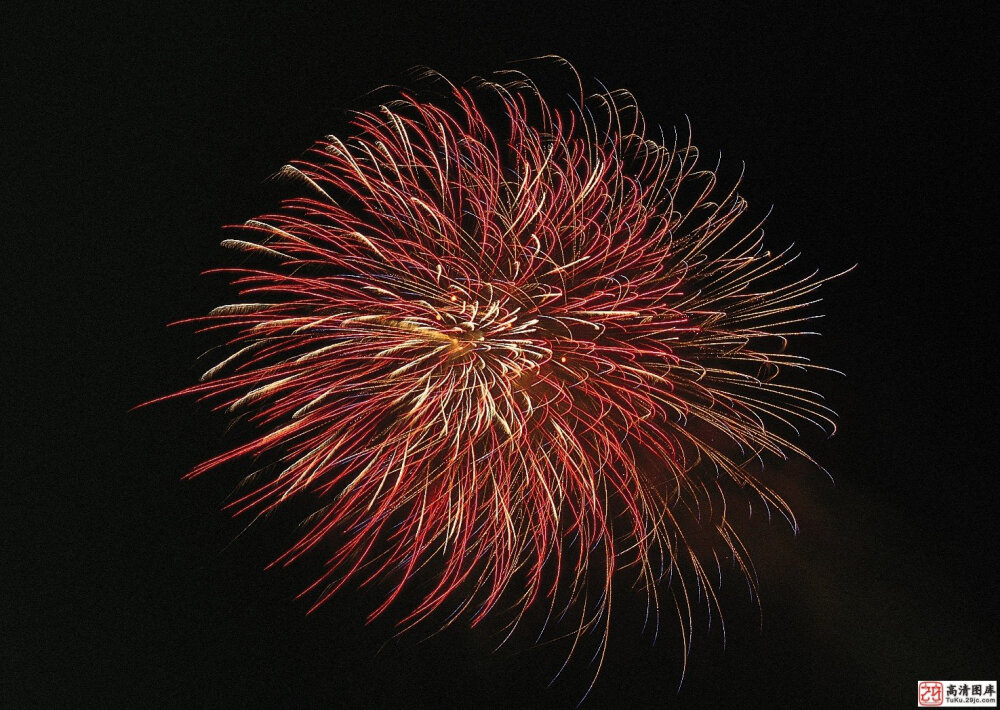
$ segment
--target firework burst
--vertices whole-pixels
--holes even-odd
[[[735,227],[747,206],[734,187],[720,190],[714,171],[696,167],[697,151],[688,141],[650,133],[628,92],[579,93],[558,109],[519,71],[457,87],[428,72],[420,82],[444,88],[432,97],[404,90],[376,110],[354,114],[350,137],[329,137],[282,171],[300,189],[274,213],[249,221],[222,244],[246,252],[250,264],[227,270],[244,300],[194,320],[207,330],[228,330],[230,353],[183,394],[198,395],[253,423],[257,437],[194,468],[192,477],[236,459],[256,461],[261,470],[234,506],[236,512],[273,510],[295,496],[309,499],[316,511],[280,562],[289,562],[320,546],[329,563],[309,592],[317,607],[347,581],[388,583],[386,599],[371,615],[382,614],[409,584],[420,591],[399,616],[405,626],[436,614],[478,622],[502,604],[521,618],[528,608],[547,607],[549,617],[577,609],[576,635],[607,628],[615,576],[628,567],[658,612],[664,589],[688,618],[694,586],[715,603],[706,568],[689,540],[708,531],[737,566],[753,579],[745,551],[726,517],[722,482],[733,481],[794,522],[787,505],[748,465],[763,453],[806,455],[782,434],[804,419],[833,432],[831,413],[814,393],[787,383],[785,369],[814,367],[785,349],[789,338],[800,334],[820,278],[789,280],[780,274],[793,255],[766,251],[760,226]]]

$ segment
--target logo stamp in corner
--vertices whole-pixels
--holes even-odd
[[[946,680],[942,681],[918,681],[917,688],[917,707],[965,707],[969,706],[986,707],[997,707],[997,681],[973,680]]]

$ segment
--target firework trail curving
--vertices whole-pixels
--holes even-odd
[[[524,73],[509,71],[459,87],[428,71],[420,82],[444,88],[430,99],[406,90],[376,110],[354,114],[350,138],[329,137],[282,171],[300,190],[274,213],[249,221],[222,244],[243,251],[254,264],[227,270],[245,301],[217,308],[195,323],[229,332],[230,353],[183,393],[206,398],[257,426],[257,437],[194,468],[192,477],[236,459],[257,461],[261,471],[233,507],[239,512],[272,510],[293,497],[308,497],[317,510],[281,562],[289,562],[318,546],[335,549],[310,592],[317,607],[347,581],[388,583],[388,595],[371,617],[383,613],[409,584],[421,592],[400,616],[404,626],[442,613],[444,625],[459,617],[478,622],[498,607],[544,608],[552,618],[574,610],[576,636],[608,627],[613,579],[624,571],[641,581],[657,613],[665,593],[688,620],[695,590],[716,604],[705,563],[689,541],[708,532],[752,581],[747,555],[725,514],[724,481],[734,482],[795,523],[787,504],[749,469],[761,453],[806,455],[785,437],[801,419],[833,432],[832,414],[814,393],[786,382],[785,370],[816,367],[785,349],[801,328],[822,278],[786,279],[781,270],[795,255],[765,250],[760,225],[735,226],[747,206],[735,188],[720,189],[714,171],[696,167],[698,151],[687,141],[651,135],[628,92],[577,93],[563,108],[552,106]]]

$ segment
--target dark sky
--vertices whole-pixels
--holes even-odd
[[[219,246],[221,225],[250,218],[274,202],[265,178],[343,122],[343,109],[368,107],[363,93],[424,63],[457,80],[503,67],[507,61],[555,52],[573,61],[583,76],[634,91],[647,117],[668,127],[691,119],[696,144],[734,171],[748,164],[742,192],[760,217],[774,204],[767,237],[775,246],[798,245],[804,267],[830,274],[858,263],[856,271],[824,288],[822,339],[808,344],[808,353],[848,374],[815,381],[842,418],[838,437],[803,439],[837,481],[806,467],[778,467],[802,528],[797,539],[779,522],[747,535],[760,575],[763,627],[737,581],[725,589],[727,640],[701,622],[681,689],[676,634],[669,622],[657,643],[641,633],[643,600],[621,601],[604,672],[585,708],[913,707],[917,679],[997,678],[995,348],[995,220],[985,221],[983,205],[996,191],[987,149],[995,143],[996,89],[984,57],[995,40],[979,14],[880,2],[783,12],[746,2],[608,3],[605,8],[412,3],[405,10],[373,3],[250,3],[205,12],[33,4],[5,10],[4,124],[5,400],[2,492],[4,605],[0,705],[15,707],[561,708],[573,706],[589,680],[585,663],[546,688],[561,659],[556,649],[521,646],[489,653],[496,629],[454,629],[421,643],[419,634],[388,642],[390,623],[363,624],[375,594],[346,590],[312,617],[295,595],[313,575],[315,559],[288,570],[262,571],[291,538],[293,519],[280,516],[248,531],[220,510],[239,477],[222,475],[181,483],[187,469],[222,448],[225,422],[185,400],[134,413],[131,406],[194,382],[207,341],[165,323],[205,312],[230,294],[222,283],[198,274],[233,257]]]

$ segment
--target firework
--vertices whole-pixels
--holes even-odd
[[[194,320],[207,330],[226,329],[230,352],[185,393],[207,398],[256,426],[255,438],[196,467],[191,477],[240,458],[260,468],[233,507],[238,513],[271,511],[293,497],[309,499],[315,510],[282,564],[320,546],[328,564],[308,593],[316,607],[349,580],[386,584],[386,598],[371,616],[406,598],[399,620],[404,627],[441,613],[440,624],[463,618],[475,624],[500,606],[513,606],[515,622],[529,609],[547,606],[550,619],[575,609],[576,635],[608,627],[613,579],[624,571],[638,578],[657,612],[666,587],[684,617],[694,584],[714,603],[711,583],[691,539],[709,532],[730,559],[753,579],[746,554],[725,513],[724,482],[734,482],[795,523],[787,504],[750,469],[760,455],[806,455],[785,437],[799,419],[833,430],[832,414],[814,393],[787,382],[785,370],[815,367],[785,348],[800,333],[820,277],[783,278],[791,253],[766,251],[760,225],[736,226],[747,206],[734,187],[721,190],[714,171],[696,167],[698,153],[690,141],[649,131],[630,94],[621,91],[585,96],[578,82],[564,107],[555,106],[519,71],[457,87],[429,72],[420,82],[439,93],[400,91],[392,102],[353,116],[348,137],[329,137],[282,171],[298,188],[276,211],[243,224],[224,245],[246,252],[244,265],[226,270],[244,300]]]

